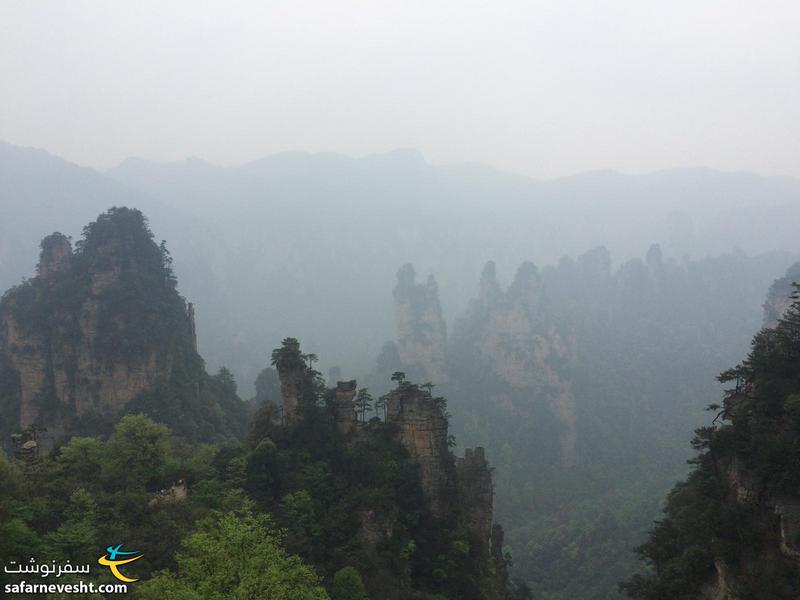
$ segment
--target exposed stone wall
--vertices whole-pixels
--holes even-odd
[[[471,529],[477,532],[482,540],[488,541],[492,533],[493,511],[493,488],[491,470],[482,447],[471,448],[466,449],[464,457],[456,457],[456,469],[465,515],[466,524]]]
[[[65,415],[77,416],[117,414],[130,401],[169,377],[170,360],[159,356],[155,350],[139,360],[128,362],[109,362],[108,357],[100,356],[96,351],[98,308],[96,300],[90,298],[84,303],[80,318],[78,340],[71,339],[58,327],[45,335],[24,330],[13,317],[11,308],[12,300],[0,309],[0,349],[18,375],[19,429],[35,424],[48,429],[47,439],[52,443],[68,432],[70,425]]]
[[[770,288],[765,302],[763,306],[764,312],[764,327],[772,328],[776,326],[778,321],[789,307],[792,301],[790,297],[794,290],[792,284],[794,282],[800,283],[800,261],[790,267],[783,278],[776,280]]]
[[[281,392],[283,407],[283,418],[286,424],[295,424],[300,418],[300,406],[303,396],[303,387],[305,376],[305,366],[299,366],[296,368],[278,368],[278,373],[281,384]]]
[[[448,423],[440,408],[429,392],[409,385],[405,385],[391,393],[388,399],[387,421],[398,426],[398,439],[414,461],[419,465],[420,480],[424,496],[432,513],[438,516],[443,516],[449,512],[448,503],[452,500],[454,492],[454,467],[447,443],[448,431]]]
[[[438,287],[432,275],[425,284],[416,284],[413,265],[407,264],[398,271],[398,282],[393,291],[395,302],[395,313],[397,336],[397,347],[402,364],[424,375],[432,383],[445,383],[448,379],[446,369],[446,327],[438,297]]]
[[[187,315],[188,328],[190,333],[192,344],[192,349],[197,353],[197,333],[196,328],[195,309],[193,303],[189,302],[187,305]]]
[[[718,472],[723,476],[728,488],[728,494],[725,502],[731,505],[737,504],[750,514],[749,521],[751,529],[748,534],[756,543],[753,547],[743,546],[738,552],[735,562],[729,562],[721,556],[714,560],[715,574],[703,589],[702,598],[709,600],[743,600],[744,596],[740,592],[743,582],[750,582],[756,574],[761,577],[773,570],[777,580],[785,576],[786,568],[795,573],[800,572],[800,497],[772,494],[763,481],[735,458],[731,459],[726,458],[717,461]],[[747,583],[744,588],[749,589]]]
[[[71,265],[73,255],[70,239],[59,233],[54,233],[44,239],[41,244],[42,248],[39,263],[37,269],[38,275],[43,278],[48,278],[56,273],[68,271]]]
[[[68,237],[55,233],[43,241],[37,277],[30,281],[40,295],[53,295],[53,306],[60,306],[61,314],[48,310],[46,321],[37,316],[36,323],[22,325],[15,316],[20,308],[25,309],[26,295],[14,289],[0,305],[0,354],[8,372],[2,377],[18,379],[17,389],[9,392],[3,385],[4,395],[0,400],[5,408],[18,406],[16,417],[2,429],[14,430],[36,425],[47,430],[42,436],[41,444],[47,448],[73,432],[76,420],[81,418],[102,419],[118,415],[129,402],[169,380],[173,361],[172,347],[154,348],[140,356],[117,360],[98,350],[102,293],[114,285],[121,274],[119,249],[110,244],[99,248],[98,252],[107,257],[103,268],[92,269],[88,274],[73,273],[74,256]],[[56,302],[61,289],[59,282],[67,282],[88,275],[89,284],[78,304],[66,305]],[[112,317],[122,322],[129,316],[121,313]],[[187,332],[177,329],[174,334],[176,340]],[[115,306],[110,304],[105,310],[115,311]]]
[[[560,329],[551,323],[548,317],[547,297],[534,264],[524,263],[519,269],[514,281],[507,292],[502,292],[496,280],[494,264],[490,262],[485,266],[481,279],[479,297],[471,306],[471,317],[477,324],[477,339],[478,351],[482,359],[501,380],[516,389],[528,393],[532,402],[543,402],[562,425],[559,440],[561,462],[566,466],[574,465],[576,449],[576,405],[571,383],[563,373],[576,359],[576,339],[573,331]],[[517,407],[513,409],[524,413],[526,407]]]
[[[357,386],[357,382],[354,380],[345,382],[339,381],[336,386],[335,396],[336,416],[335,415],[337,429],[344,434],[349,434],[355,429],[356,425],[355,398]]]

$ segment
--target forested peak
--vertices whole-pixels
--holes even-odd
[[[493,260],[489,260],[485,265],[482,271],[481,276],[481,284],[485,283],[488,285],[497,285],[496,264]]]
[[[508,291],[510,297],[515,298],[524,298],[530,302],[537,300],[544,290],[544,285],[538,269],[535,264],[529,261],[525,261],[518,268],[513,281]]]
[[[660,244],[654,243],[649,248],[646,255],[646,262],[648,266],[652,269],[660,268],[663,264],[663,259],[662,250]]]
[[[484,302],[493,300],[500,296],[502,292],[497,279],[496,269],[496,265],[494,261],[488,261],[482,270],[480,281],[480,290],[479,297]]]
[[[597,283],[605,282],[611,278],[611,258],[610,253],[606,247],[601,246],[590,250],[578,257],[577,263],[582,275],[588,282]]]
[[[299,340],[291,337],[287,337],[281,342],[281,347],[273,350],[271,356],[271,364],[280,372],[305,369],[307,356],[301,352]]]
[[[621,265],[616,274],[616,279],[623,293],[632,294],[636,297],[646,292],[650,289],[650,261],[646,265],[640,258],[634,258]]]
[[[43,239],[40,245],[41,252],[39,262],[37,268],[37,272],[40,277],[46,278],[54,273],[68,270],[71,264],[72,254],[72,247],[70,238],[59,232],[54,232]]]
[[[48,429],[48,445],[82,431],[104,432],[117,417],[131,411],[143,412],[170,426],[177,433],[191,439],[209,439],[243,429],[244,406],[238,398],[231,373],[223,369],[216,377],[209,377],[197,352],[194,308],[179,295],[167,247],[155,243],[145,216],[137,209],[114,207],[86,226],[74,252],[68,237],[57,232],[42,240],[37,276],[7,292],[0,303],[0,315],[7,326],[0,330],[0,381],[20,381],[20,385],[0,386],[0,436],[7,430],[34,425]]]
[[[171,287],[175,287],[176,283],[172,270],[172,260],[164,242],[158,245],[155,240],[146,218],[140,210],[124,207],[113,207],[101,215],[93,222],[84,227],[82,237],[76,244],[76,257],[83,269],[92,272],[115,270],[122,272],[136,271],[139,277],[156,276]],[[150,280],[151,284],[157,281],[155,277]]]
[[[774,327],[763,329],[753,337],[751,351],[743,362],[721,373],[717,380],[727,385],[721,405],[714,403],[707,407],[716,414],[710,426],[698,429],[691,446],[701,454],[690,462],[695,466],[687,481],[678,484],[668,497],[664,520],[657,521],[648,541],[636,550],[645,562],[653,567],[651,574],[633,576],[621,586],[631,597],[652,600],[713,596],[723,598],[795,598],[800,580],[800,524],[798,517],[800,474],[800,377],[800,285],[792,283],[787,306]]]
[[[764,310],[764,327],[775,327],[789,306],[791,300],[792,286],[793,282],[800,282],[800,261],[792,265],[788,268],[784,277],[778,279],[771,285],[765,302],[763,306]]]
[[[721,383],[735,382],[735,388],[727,393],[726,401],[732,404],[740,404],[747,401],[748,405],[763,404],[764,397],[776,391],[774,378],[787,378],[796,384],[794,370],[800,357],[800,284],[792,282],[788,305],[773,328],[764,328],[754,336],[750,353],[744,361],[735,367],[724,372],[718,378]],[[749,389],[758,382],[767,387],[763,393],[752,393],[742,394],[742,389]],[[779,412],[773,412],[773,416],[780,414],[780,407],[775,407]],[[766,376],[770,381],[763,381]]]
[[[394,289],[396,294],[401,294],[418,289],[424,288],[433,293],[437,292],[438,285],[433,275],[429,274],[424,284],[417,284],[416,279],[416,273],[412,263],[406,263],[397,272],[397,283]]]
[[[402,331],[401,335],[411,335],[418,327],[418,321],[433,318],[441,321],[441,309],[439,299],[438,285],[433,275],[429,275],[424,283],[417,283],[413,264],[407,263],[400,268],[397,273],[397,283],[393,289],[393,295],[398,311],[398,319],[403,323],[398,323],[398,328]],[[443,322],[437,325],[444,327]]]
[[[434,294],[438,293],[438,285],[435,278],[433,274],[429,274],[426,280],[425,286],[430,294]]]
[[[397,288],[401,289],[414,286],[416,276],[414,266],[410,263],[405,263],[397,272]]]
[[[153,242],[153,236],[146,218],[140,210],[124,207],[114,207],[98,216],[98,218],[84,227],[82,240],[77,243],[78,250],[84,253],[106,246],[123,246],[127,244],[137,244],[146,245]]]

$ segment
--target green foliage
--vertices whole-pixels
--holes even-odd
[[[47,534],[44,539],[47,554],[62,560],[70,560],[75,564],[91,564],[97,559],[96,550],[98,546],[96,522],[97,505],[91,495],[83,488],[77,488],[71,495],[64,513],[65,520],[57,529]]]
[[[332,600],[369,600],[368,596],[360,575],[356,569],[350,565],[341,569],[335,573],[332,586],[331,593]]]
[[[66,389],[94,394],[87,381],[79,377],[80,347],[90,347],[99,364],[90,366],[104,370],[138,369],[158,375],[153,387],[130,402],[123,412],[142,412],[170,426],[174,432],[194,440],[210,440],[223,435],[242,435],[247,415],[229,371],[223,369],[215,377],[209,377],[194,347],[193,332],[186,301],[178,294],[171,258],[164,242],[156,244],[145,217],[138,210],[115,206],[86,227],[63,271],[33,278],[3,295],[3,309],[9,309],[20,329],[46,345],[39,350],[48,358],[43,386],[36,399],[43,413],[72,433],[107,434],[120,413],[98,410],[76,416],[65,398],[55,397],[55,360],[66,376]],[[5,438],[9,433],[7,423],[17,422],[18,390],[16,369],[0,357],[0,434]],[[43,253],[66,239],[55,233],[42,242]]]
[[[373,398],[366,387],[358,390],[358,391],[355,403],[357,413],[362,422],[366,422],[367,418],[366,417],[367,413],[373,411]]]
[[[30,556],[40,548],[40,539],[38,534],[34,529],[35,515],[28,496],[29,489],[20,470],[6,456],[0,448],[0,557],[13,557],[26,558]],[[0,585],[8,582],[8,575],[4,572],[0,572]]]
[[[198,530],[184,541],[176,557],[178,567],[176,576],[165,571],[139,586],[139,595],[144,600],[179,600],[189,599],[216,600],[266,598],[277,600],[322,600],[328,598],[313,570],[302,563],[298,557],[288,555],[280,548],[280,537],[267,518],[247,511],[240,514],[230,513],[200,522]]]
[[[514,554],[514,575],[526,580],[535,596],[556,600],[588,600],[617,597],[617,582],[638,570],[638,561],[630,549],[641,544],[661,509],[661,501],[675,482],[687,476],[687,434],[709,419],[701,399],[717,397],[719,390],[712,376],[740,359],[741,350],[761,324],[763,293],[777,264],[736,254],[701,260],[658,260],[655,247],[648,262],[632,261],[613,272],[610,254],[603,248],[537,271],[532,265],[521,267],[515,284],[502,291],[490,270],[483,289],[488,293],[477,299],[448,336],[448,382],[436,390],[449,397],[454,431],[462,445],[483,445],[494,469],[496,519],[504,525],[506,547]],[[575,439],[574,460],[561,450],[571,413],[574,417]]]
[[[760,598],[794,598],[798,575],[777,556],[777,543],[770,520],[759,516],[759,505],[739,502],[729,491],[726,469],[732,465],[774,494],[792,494],[800,482],[800,420],[798,416],[800,389],[800,301],[795,300],[775,328],[762,330],[753,338],[752,349],[746,360],[718,376],[721,382],[735,384],[726,391],[720,416],[725,421],[720,426],[700,428],[691,444],[699,454],[692,462],[694,468],[687,481],[677,485],[669,495],[663,519],[657,522],[646,543],[636,550],[651,572],[635,575],[620,585],[630,597],[651,600],[697,597],[715,574],[715,561],[724,563],[740,597],[751,597],[755,590]],[[748,561],[756,564],[740,572],[739,566]]]
[[[131,360],[142,359],[154,348],[165,349],[176,330],[186,331],[186,310],[184,301],[176,292],[177,283],[171,267],[172,261],[164,243],[156,245],[146,219],[139,210],[114,207],[84,228],[83,238],[76,243],[75,265],[79,276],[92,278],[91,282],[97,292],[99,310],[97,348],[108,361],[114,359]]]
[[[163,425],[155,423],[143,415],[127,415],[120,420],[106,447],[110,457],[106,465],[106,477],[114,482],[119,482],[121,486],[129,488],[144,487],[148,481],[160,479],[163,475],[169,449],[168,429]]]
[[[301,370],[306,368],[306,356],[300,352],[300,342],[295,338],[288,337],[284,339],[280,348],[273,350],[271,357],[271,364],[277,368],[279,372],[284,371]]]
[[[193,599],[220,598],[327,598],[321,580],[331,589],[334,598],[388,598],[436,596],[466,600],[493,600],[498,596],[489,592],[495,566],[484,541],[472,538],[457,500],[449,518],[436,518],[428,511],[420,485],[418,468],[397,440],[397,426],[374,418],[349,435],[342,435],[336,426],[330,402],[333,391],[320,387],[318,373],[303,363],[304,417],[291,425],[280,425],[273,405],[266,403],[255,417],[247,443],[229,439],[222,445],[194,444],[142,413],[122,416],[108,439],[77,436],[23,472],[0,454],[0,549],[5,557],[37,556],[46,559],[93,563],[106,544],[120,542],[143,551],[145,556],[126,570],[142,582],[135,587],[141,598]],[[206,381],[220,393],[235,394],[234,379],[224,370]],[[179,479],[188,485],[188,497],[172,496],[170,490]],[[361,397],[372,401],[365,389]]]

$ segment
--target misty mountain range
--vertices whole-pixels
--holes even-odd
[[[555,264],[562,255],[576,255],[603,244],[617,264],[644,254],[651,243],[659,242],[666,257],[678,260],[736,251],[753,254],[798,248],[795,225],[800,217],[800,179],[685,168],[633,176],[602,170],[541,182],[476,164],[431,166],[417,150],[401,150],[357,159],[333,154],[283,153],[235,167],[219,167],[198,159],[166,164],[131,158],[105,173],[81,167],[42,151],[0,143],[0,288],[6,289],[34,271],[35,241],[57,229],[76,237],[83,225],[111,206],[132,205],[146,212],[157,237],[167,239],[184,292],[197,307],[200,350],[212,366],[234,365],[245,396],[266,359],[266,352],[288,334],[300,338],[308,351],[317,353],[343,368],[344,375],[358,375],[370,369],[383,342],[393,337],[391,291],[398,266],[411,261],[419,273],[436,275],[445,316],[451,322],[463,313],[485,261],[496,260],[500,279],[508,282],[516,266],[526,259],[541,265]],[[764,275],[770,280],[783,275],[780,271]],[[783,269],[792,262],[793,252],[785,257]]]

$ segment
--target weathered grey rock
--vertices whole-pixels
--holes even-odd
[[[355,398],[357,387],[356,379],[344,382],[342,381],[337,382],[335,394],[336,425],[338,430],[344,434],[348,434],[355,430],[356,424]]]
[[[295,368],[282,368],[278,366],[278,374],[280,379],[283,408],[283,418],[286,424],[296,424],[301,417],[300,412],[300,405],[303,395],[303,387],[305,376],[305,366],[298,366]]]
[[[426,284],[416,284],[413,265],[406,264],[397,273],[398,282],[393,291],[397,334],[397,347],[402,364],[419,373],[424,373],[427,380],[437,384],[446,382],[448,378],[446,370],[446,327],[438,297],[438,287],[433,276],[429,276]]]
[[[428,507],[434,515],[443,516],[449,512],[448,502],[454,495],[454,464],[447,444],[448,432],[448,423],[440,407],[429,392],[407,384],[389,394],[387,420],[397,426],[399,441],[419,468],[420,482]]]
[[[493,511],[493,488],[491,470],[482,447],[466,448],[464,457],[456,457],[456,470],[460,489],[463,500],[463,505],[467,526],[477,532],[482,540],[488,541],[492,533]]]

